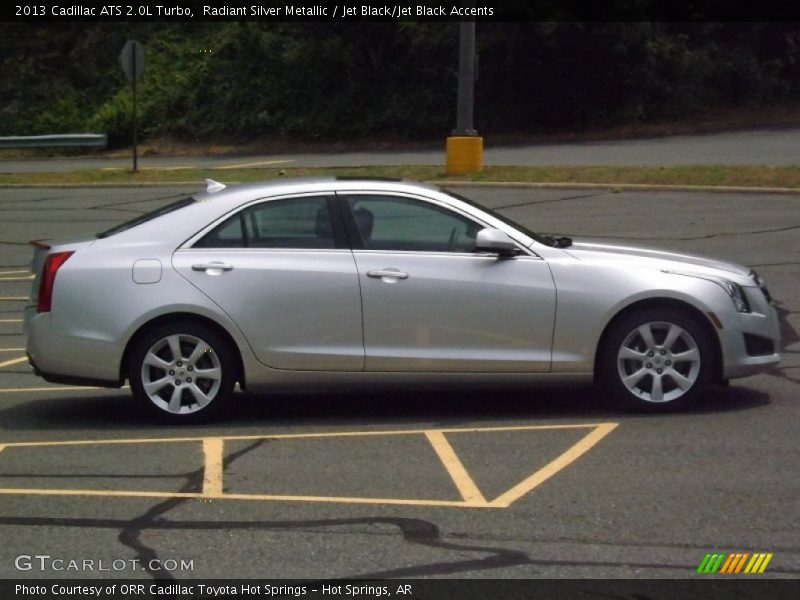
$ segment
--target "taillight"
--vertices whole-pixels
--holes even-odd
[[[51,305],[54,281],[58,270],[74,253],[73,251],[51,253],[46,258],[41,278],[38,297],[37,312],[49,312],[51,309]]]

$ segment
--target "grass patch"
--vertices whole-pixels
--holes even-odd
[[[22,173],[0,174],[0,184],[79,185],[108,184],[175,183],[179,182],[202,184],[207,177],[226,183],[242,183],[268,180],[280,177],[319,177],[340,176],[374,178],[399,178],[433,182],[442,181],[540,183],[617,184],[716,186],[800,188],[800,167],[734,166],[626,167],[599,166],[517,167],[490,166],[478,173],[459,176],[446,176],[442,166],[385,166],[326,168],[152,169],[143,169],[136,174],[124,169],[110,169],[75,171],[63,173]]]

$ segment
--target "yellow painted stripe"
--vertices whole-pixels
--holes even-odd
[[[443,433],[472,433],[518,431],[550,430],[591,428],[595,430],[587,436],[590,440],[585,438],[575,445],[592,443],[582,451],[584,452],[612,430],[617,427],[618,423],[543,425],[499,427],[438,429]],[[361,437],[423,434],[432,430],[420,429],[403,430],[348,431],[289,434],[271,434],[231,436],[219,436],[226,441],[237,441],[271,439],[307,439],[349,437]],[[143,438],[84,440],[6,443],[10,447],[24,447],[66,445],[120,444],[202,442],[206,437],[166,437],[164,438]],[[104,389],[98,388],[73,386],[60,388],[21,388],[22,391],[37,389],[41,391],[85,389]],[[0,392],[9,391],[0,389]]]
[[[66,386],[62,387],[43,387],[21,388],[0,388],[0,394],[5,393],[43,392],[77,390],[85,390],[104,389],[99,387],[83,386]]]
[[[220,496],[223,492],[223,450],[224,440],[220,438],[207,438],[203,440],[204,466],[203,496]]]
[[[617,427],[618,423],[604,423],[595,426],[593,430],[564,453],[524,480],[493,500],[490,505],[496,507],[507,507],[512,503],[529,492],[583,455]]]
[[[425,434],[463,498],[467,502],[476,502],[485,504],[486,500],[470,476],[453,448],[442,432],[438,430],[428,431]]]
[[[753,572],[754,567],[756,568],[760,561],[763,560],[763,555],[757,553],[753,554],[750,560],[744,570],[744,573],[748,574]]]
[[[23,322],[23,319],[0,319],[0,323],[19,323]]]
[[[16,270],[4,271],[0,271],[0,276],[12,275],[23,274],[29,274],[30,270],[28,269],[26,270]]]
[[[16,282],[23,281],[28,281],[34,279],[35,275],[29,275],[31,276],[23,277],[0,277],[0,281],[14,282],[15,280]]]
[[[733,561],[735,560],[736,554],[729,554],[726,560],[723,565],[718,572],[723,573],[727,573],[728,570]]]
[[[0,348],[0,352],[16,352],[25,351],[25,348]]]
[[[0,368],[1,368],[24,362],[27,362],[27,357],[23,356],[18,358],[13,359],[2,362],[0,362]]]
[[[324,496],[303,496],[223,493],[213,497],[202,493],[191,493],[144,491],[135,491],[51,489],[0,488],[0,494],[13,495],[60,496],[84,496],[150,498],[193,498],[206,500],[210,498],[222,500],[243,500],[336,503],[352,504],[425,506],[477,508],[491,508],[490,504],[484,504],[472,502],[417,499],[379,498]]]
[[[768,553],[765,558],[758,571],[758,573],[764,573],[765,570],[767,566],[773,557],[773,553]]]
[[[214,167],[210,170],[227,170],[243,168],[249,168],[263,166],[268,166],[278,164],[283,164],[293,162],[293,160],[287,160],[273,160],[258,162],[228,165]]]
[[[24,301],[29,299],[26,297],[0,297],[0,301]]]
[[[758,573],[759,570],[767,555],[766,553],[759,553],[754,555],[755,561],[752,566],[750,570],[751,573]]]

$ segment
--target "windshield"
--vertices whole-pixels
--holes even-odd
[[[105,238],[130,229],[161,216],[193,204],[196,200],[192,197],[188,197],[174,202],[115,226],[103,232],[97,234],[97,238]]]
[[[447,190],[443,190],[444,193],[481,210],[502,222],[518,230],[539,243],[549,246],[556,246],[556,240],[549,236],[539,234],[501,214],[493,210],[465,197]]]

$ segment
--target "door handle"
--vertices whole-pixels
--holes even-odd
[[[234,266],[220,262],[212,262],[210,263],[195,264],[191,267],[193,271],[206,271],[210,270],[231,271]]]
[[[406,273],[392,268],[385,268],[387,269],[372,270],[367,272],[367,276],[373,278],[381,278],[406,279],[410,276]]]

